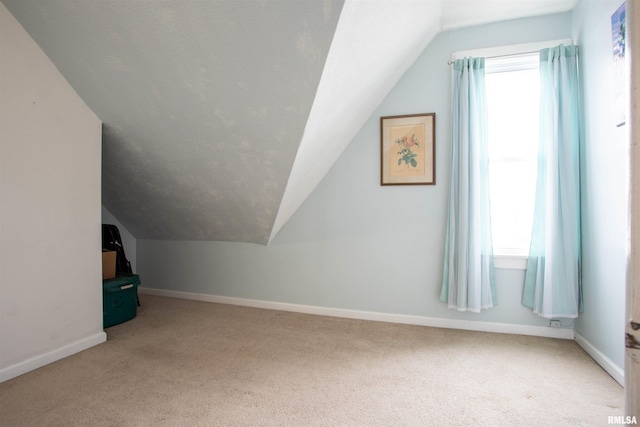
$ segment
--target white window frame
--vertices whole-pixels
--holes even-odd
[[[451,56],[451,61],[468,57],[482,57],[495,59],[502,57],[509,58],[509,62],[508,71],[517,71],[517,64],[514,68],[513,61],[514,57],[521,56],[523,59],[523,68],[530,68],[527,63],[530,63],[530,54],[546,48],[551,48],[561,44],[568,45],[573,44],[571,39],[560,39],[540,42],[510,45],[454,52]],[[494,254],[495,268],[502,269],[510,269],[525,270],[527,265],[528,256],[520,254],[512,254],[504,252],[499,254]],[[499,72],[501,64],[499,60],[493,60],[487,67],[487,72]]]

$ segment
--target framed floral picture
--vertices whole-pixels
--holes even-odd
[[[435,113],[417,114],[381,117],[381,185],[435,185]]]

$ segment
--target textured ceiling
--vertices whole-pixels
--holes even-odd
[[[250,1],[246,0],[201,1],[187,0],[129,1],[92,0],[2,0],[8,8],[53,61],[72,86],[104,123],[103,146],[103,204],[138,238],[190,240],[221,240],[265,243],[269,236],[314,98],[343,3],[342,0],[309,1],[287,0]]]
[[[175,240],[214,240],[268,243],[312,191],[404,71],[442,28],[451,28],[525,16],[569,10],[578,0],[345,0],[303,0],[0,0],[37,42],[77,92],[103,122],[103,203],[136,238]]]

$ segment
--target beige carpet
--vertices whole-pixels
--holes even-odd
[[[332,318],[141,295],[142,304],[135,319],[108,329],[108,342],[0,385],[0,426],[269,426],[480,426],[548,426],[607,425],[608,416],[623,415],[623,389],[572,341],[510,335],[482,333]]]

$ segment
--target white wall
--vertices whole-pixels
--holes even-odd
[[[613,64],[611,26],[611,16],[623,2],[622,0],[604,0],[594,1],[582,0],[573,13],[574,36],[580,46],[581,73],[584,93],[585,119],[585,142],[582,148],[582,216],[584,312],[576,322],[576,331],[621,369],[624,365],[624,333],[626,268],[628,239],[628,173],[629,151],[628,126],[617,127],[614,118]]]
[[[136,239],[119,221],[115,216],[102,205],[102,224],[112,224],[117,226],[120,233],[126,257],[130,262],[134,273],[137,271],[136,266],[137,265],[136,258],[137,246]]]
[[[433,41],[401,79],[362,128],[324,179],[268,247],[239,243],[154,241],[138,239],[138,269],[145,287],[168,290],[354,310],[476,322],[487,322],[538,327],[547,331],[548,322],[534,315],[520,303],[524,274],[522,270],[498,270],[497,275],[498,306],[481,314],[463,313],[450,310],[438,300],[441,284],[450,152],[450,67],[446,64],[453,51],[571,37],[571,14],[557,15],[512,21],[442,33]],[[379,116],[436,112],[436,157],[437,185],[380,187],[380,153]]]
[[[0,3],[0,382],[101,342],[106,338],[102,328],[102,313],[100,209],[101,123],[75,93],[46,56],[5,8]]]

